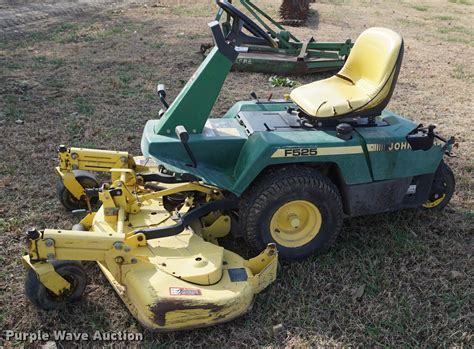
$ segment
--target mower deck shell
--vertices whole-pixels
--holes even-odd
[[[104,261],[99,261],[99,266],[134,316],[147,328],[167,331],[209,326],[231,320],[247,312],[251,306],[255,294],[276,278],[276,259],[259,273],[254,274],[246,264],[246,260],[238,255],[219,246],[205,241],[189,228],[177,235],[163,238],[148,240],[146,246],[134,248],[129,252],[137,262],[117,264],[115,254],[107,256]],[[146,200],[138,213],[129,215],[125,233],[137,228],[144,227],[150,228],[161,225],[174,225],[177,218],[172,216],[163,208],[161,200]],[[95,215],[91,231],[99,231],[106,234],[115,234],[114,227],[105,221],[102,208]]]
[[[103,206],[95,213],[89,230],[45,230],[33,244],[29,254],[23,260],[26,267],[34,270],[39,276],[43,284],[51,290],[61,292],[69,283],[55,272],[50,263],[50,259],[65,260],[96,261],[107,278],[131,312],[145,327],[159,331],[170,331],[205,327],[231,320],[249,311],[254,300],[254,296],[275,280],[278,260],[276,250],[271,246],[255,258],[248,260],[215,244],[206,241],[199,235],[189,228],[176,235],[161,238],[150,239],[135,243],[133,231],[142,227],[151,228],[163,225],[174,225],[179,218],[165,210],[161,200],[153,199],[141,200],[141,210],[136,213],[130,213],[125,217],[123,234],[117,231],[117,223],[109,220]]]
[[[208,326],[229,321],[248,312],[252,305],[255,293],[255,289],[250,281],[254,276],[249,269],[244,266],[244,259],[229,251],[225,251],[223,256],[227,264],[222,270],[221,278],[215,283],[211,285],[200,285],[191,283],[169,274],[160,269],[157,264],[140,262],[123,270],[125,276],[122,283],[118,282],[115,275],[111,272],[107,265],[102,262],[98,263],[102,271],[130,311],[145,327],[162,331],[182,330]],[[233,281],[228,273],[235,270],[245,274],[245,280]],[[271,268],[263,273],[272,273]],[[182,234],[192,234],[190,231]]]

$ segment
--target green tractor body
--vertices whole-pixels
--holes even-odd
[[[430,185],[420,186],[416,184],[431,183],[432,176],[442,159],[444,152],[441,144],[435,145],[428,150],[413,150],[407,141],[407,137],[418,125],[387,110],[378,118],[377,126],[355,127],[350,140],[344,140],[338,137],[334,127],[311,130],[293,126],[297,124],[287,112],[288,108],[295,108],[294,103],[275,101],[249,101],[236,103],[221,119],[208,119],[201,133],[190,134],[188,144],[196,159],[196,167],[190,166],[191,162],[186,150],[177,138],[157,134],[155,130],[159,127],[160,120],[151,120],[146,124],[142,140],[142,150],[145,157],[150,156],[175,172],[188,172],[200,178],[206,183],[226,190],[240,196],[266,168],[291,164],[310,165],[329,172],[342,190],[346,214],[353,216],[410,207],[420,206],[428,199]],[[366,198],[360,200],[361,195]]]
[[[447,148],[440,142],[432,142],[432,146],[414,150],[408,141],[409,134],[417,133],[418,124],[385,110],[371,122],[360,118],[351,119],[353,128],[350,139],[338,136],[335,124],[322,122],[320,127],[307,127],[294,111],[299,107],[292,102],[284,100],[263,100],[241,101],[232,106],[222,118],[208,119],[209,115],[224,81],[236,57],[235,51],[226,50],[223,42],[220,47],[215,47],[169,108],[159,120],[151,120],[146,124],[142,139],[142,152],[145,157],[151,157],[171,171],[193,174],[205,183],[221,188],[240,197],[265,169],[292,164],[299,164],[316,168],[325,173],[337,185],[341,194],[345,214],[352,216],[420,206],[428,199],[434,174]],[[175,134],[175,129],[181,125],[188,133],[185,146]],[[220,31],[217,21],[210,25],[215,35],[219,35]],[[428,133],[421,138],[429,138]]]

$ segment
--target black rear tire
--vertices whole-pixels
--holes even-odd
[[[64,207],[70,211],[78,209],[83,209],[87,208],[87,203],[85,198],[77,199],[68,191],[61,179],[58,179],[56,186],[57,195],[59,200]],[[95,177],[88,171],[75,170],[74,173],[75,177],[80,184],[85,188],[95,188],[99,187],[99,184]],[[92,206],[96,205],[98,201],[98,197],[93,197],[89,199]]]
[[[245,192],[241,199],[240,216],[240,222],[244,237],[249,245],[257,252],[263,250],[269,242],[276,242],[280,258],[286,260],[300,260],[308,257],[316,252],[322,252],[334,244],[341,229],[343,218],[343,212],[341,198],[337,188],[329,179],[316,170],[305,166],[290,166],[282,168],[271,169],[258,178],[254,184]],[[286,220],[290,221],[294,215],[292,208],[298,209],[302,207],[300,217],[296,214],[297,219],[295,225],[293,221],[287,224]],[[308,235],[300,235],[305,233],[303,228],[308,231]],[[293,240],[293,236],[303,236]],[[320,220],[319,224],[315,221]]]
[[[86,274],[81,264],[75,261],[53,261],[52,263],[57,273],[59,274],[71,284],[71,289],[66,291],[63,295],[58,296],[53,293],[42,284],[34,270],[30,269],[28,270],[25,281],[25,293],[28,299],[36,306],[44,310],[62,309],[68,304],[79,300],[82,296],[86,286],[87,282]]]
[[[439,211],[443,209],[448,204],[452,197],[454,193],[455,187],[455,180],[454,175],[450,167],[442,160],[436,171],[429,196],[429,198],[425,204],[423,204],[423,208],[429,210],[435,211]]]

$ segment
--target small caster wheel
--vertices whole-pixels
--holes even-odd
[[[78,209],[82,209],[87,208],[87,203],[85,198],[77,199],[70,193],[64,185],[63,181],[60,178],[57,182],[56,187],[58,198],[62,205],[67,209],[71,211]],[[99,187],[99,184],[95,177],[88,171],[75,170],[74,173],[75,177],[80,184],[85,188],[95,188]],[[93,197],[89,199],[92,207],[98,203],[98,197]]]
[[[28,270],[25,281],[25,293],[28,299],[37,307],[44,310],[51,310],[62,309],[68,304],[77,301],[81,298],[86,286],[87,282],[86,274],[81,264],[75,261],[53,261],[52,263],[57,273],[59,274],[71,284],[71,288],[61,295],[59,296],[54,294],[43,285],[36,274],[32,269]]]

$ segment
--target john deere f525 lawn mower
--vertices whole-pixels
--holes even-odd
[[[217,20],[209,23],[216,45],[170,106],[162,85],[157,91],[166,109],[158,119],[148,121],[143,132],[141,157],[133,157],[125,152],[59,147],[58,194],[63,205],[84,217],[71,229],[28,230],[29,253],[22,259],[27,267],[26,292],[31,302],[44,309],[54,309],[79,299],[86,285],[86,276],[79,261],[96,261],[133,315],[146,327],[161,330],[188,329],[227,321],[247,312],[255,296],[275,279],[278,255],[287,260],[301,259],[329,247],[336,240],[343,218],[408,208],[440,209],[448,203],[454,191],[454,176],[443,160],[444,154],[450,152],[454,139],[446,140],[435,133],[433,126],[423,127],[384,109],[394,89],[403,56],[403,40],[397,33],[385,28],[370,28],[359,36],[345,65],[335,76],[293,89],[288,100],[255,100],[237,102],[221,119],[207,119],[222,86],[236,58],[242,27],[252,28],[255,37],[268,41],[267,33],[227,2],[218,2],[233,18],[232,31],[225,37]],[[216,240],[228,234],[245,238],[251,248],[261,254],[247,260],[219,246]],[[94,171],[110,172],[111,180],[100,185],[93,175]],[[102,206],[95,212],[94,206],[99,200]]]

